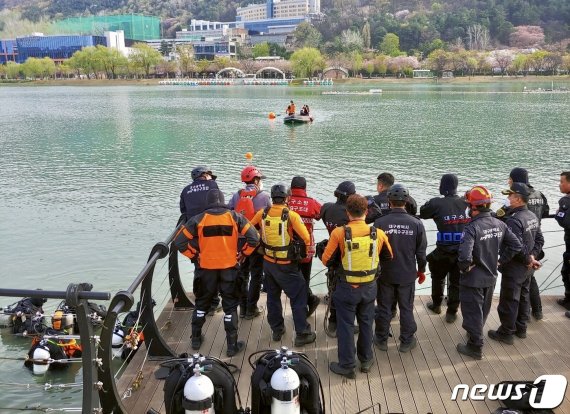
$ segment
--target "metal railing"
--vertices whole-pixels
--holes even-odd
[[[88,288],[92,286],[86,283],[79,284],[70,284],[66,291],[27,290],[25,289],[0,289],[0,296],[9,297],[21,297],[55,299],[64,299],[68,305],[76,309],[76,314],[82,348],[83,383],[82,410],[83,413],[101,413],[98,395],[99,390],[102,388],[103,384],[99,381],[97,373],[101,362],[97,355],[97,349],[100,344],[100,338],[94,334],[90,316],[91,310],[88,305],[88,300],[109,300],[112,295],[108,292],[92,292]]]
[[[112,344],[112,339],[114,328],[120,313],[129,311],[135,302],[134,293],[140,287],[140,320],[144,320],[143,331],[144,340],[148,355],[152,359],[168,359],[176,356],[175,352],[170,348],[161,335],[155,319],[153,308],[152,285],[155,266],[158,260],[168,256],[169,269],[168,276],[171,298],[173,302],[174,310],[187,310],[195,306],[187,296],[181,282],[178,264],[178,250],[171,244],[182,225],[182,216],[176,228],[164,242],[160,242],[154,245],[145,266],[127,289],[119,292],[114,296],[109,307],[109,311],[105,320],[101,337],[100,351],[102,363],[98,369],[99,381],[103,384],[98,393],[104,413],[128,413],[122,402],[116,384],[111,365],[113,359]]]

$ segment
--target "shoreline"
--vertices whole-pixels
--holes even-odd
[[[556,82],[565,82],[570,83],[570,75],[557,75],[543,76],[530,75],[526,76],[485,76],[463,77],[456,77],[448,79],[437,78],[437,82],[434,78],[423,78],[419,79],[409,78],[353,78],[339,79],[331,78],[336,85],[374,85],[403,83],[412,84],[473,84],[496,83],[533,83]],[[158,86],[159,81],[166,79],[138,79],[134,80],[126,79],[61,79],[53,80],[20,81],[8,81],[4,80],[0,81],[0,86],[88,86],[92,87],[103,86]]]

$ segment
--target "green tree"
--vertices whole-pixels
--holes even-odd
[[[22,65],[11,61],[8,61],[6,65],[6,75],[8,79],[17,79],[21,76],[22,70]]]
[[[350,65],[350,69],[351,67],[353,77],[357,76],[358,72],[362,69],[363,63],[363,57],[361,53],[359,51],[355,50],[350,53],[349,57]]]
[[[196,61],[196,69],[198,73],[202,74],[206,72],[210,64],[211,63],[207,60],[203,59]]]
[[[342,50],[346,52],[358,51],[362,51],[364,48],[364,40],[362,36],[359,32],[351,30],[344,30],[341,35],[340,40],[342,46]]]
[[[382,41],[379,46],[379,49],[383,54],[394,57],[401,54],[399,47],[399,38],[396,34],[392,33],[387,33],[384,37]]]
[[[321,70],[325,68],[325,60],[318,49],[308,47],[304,47],[294,52],[291,56],[290,60],[293,71],[297,77],[311,77],[317,70]]]
[[[172,50],[172,44],[164,40],[162,40],[161,43],[159,50],[162,56],[168,56]]]
[[[56,68],[55,62],[50,58],[49,57],[45,57],[42,59],[40,59],[40,68],[41,72],[40,73],[43,79],[44,78],[48,78],[54,76],[55,76]]]
[[[294,45],[298,48],[305,47],[309,47],[318,48],[321,44],[322,40],[322,36],[320,32],[308,22],[303,22],[298,25],[293,33],[294,41]]]
[[[162,55],[158,51],[154,49],[146,43],[137,43],[133,46],[133,50],[129,58],[130,62],[132,63],[134,68],[142,70],[147,78],[150,76],[151,68],[158,64],[162,59]]]
[[[254,45],[252,51],[254,59],[255,58],[265,56],[269,56],[270,50],[269,44],[266,42],[265,42]]]
[[[188,76],[191,71],[193,71],[195,64],[194,57],[194,53],[192,45],[179,45],[176,49],[178,56],[179,69],[184,77]]]
[[[512,65],[511,63],[513,70],[517,73],[521,73],[525,76],[527,75],[528,67],[529,60],[527,55],[523,54],[517,54],[513,60]]]
[[[0,78],[6,78],[7,76],[7,68],[5,64],[1,64],[0,67]]]
[[[363,27],[362,32],[362,36],[364,43],[364,48],[366,49],[370,49],[371,45],[371,33],[370,24],[367,20]]]
[[[443,71],[448,68],[449,60],[449,53],[441,49],[438,49],[429,54],[428,59],[428,67],[432,70],[436,72],[440,77]]]
[[[22,65],[22,71],[25,77],[29,79],[36,79],[42,76],[43,70],[43,66],[40,58],[29,57]]]

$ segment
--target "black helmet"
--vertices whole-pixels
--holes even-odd
[[[393,184],[389,189],[387,193],[388,199],[390,200],[397,201],[395,200],[403,201],[407,201],[409,196],[409,193],[406,187],[401,184]]]
[[[354,183],[350,181],[342,181],[337,187],[334,193],[335,197],[343,196],[347,197],[351,195],[356,193],[356,189]]]
[[[224,196],[221,190],[217,189],[210,189],[207,193],[206,198],[207,208],[218,207],[225,207],[225,203]]]
[[[205,166],[197,166],[192,170],[191,175],[192,179],[195,180],[204,174],[207,173],[211,176],[214,181],[218,177],[212,174],[212,170]]]
[[[284,199],[288,197],[289,193],[287,188],[284,184],[280,183],[272,186],[271,189],[270,194],[272,199],[279,198],[280,198]]]

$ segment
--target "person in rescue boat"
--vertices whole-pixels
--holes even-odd
[[[407,213],[405,207],[409,194],[407,188],[400,184],[394,184],[387,193],[391,209],[390,213],[376,220],[374,226],[386,233],[394,254],[394,259],[390,261],[381,261],[380,273],[378,279],[377,310],[374,343],[382,351],[388,351],[388,341],[393,302],[397,301],[400,312],[400,342],[399,351],[405,353],[416,347],[417,343],[415,336],[417,327],[413,314],[413,305],[415,293],[415,282],[418,278],[420,284],[424,282],[425,276],[427,239],[423,224],[420,219]]]
[[[420,219],[434,219],[438,230],[436,240],[436,247],[427,257],[432,280],[432,300],[426,307],[436,314],[441,314],[441,306],[443,299],[446,280],[449,276],[446,322],[452,323],[456,320],[456,316],[459,306],[459,281],[460,273],[457,261],[459,244],[464,227],[471,220],[467,214],[467,203],[457,195],[458,177],[454,174],[444,174],[440,181],[439,192],[444,197],[436,197],[431,199],[420,208]]]
[[[294,176],[291,182],[291,196],[289,197],[288,206],[291,211],[295,211],[299,214],[309,233],[311,241],[307,248],[307,257],[299,260],[299,267],[307,285],[308,302],[308,310],[307,317],[313,314],[320,302],[319,297],[313,294],[310,288],[310,283],[312,264],[313,258],[315,254],[315,244],[313,231],[314,221],[320,219],[321,204],[313,198],[307,196],[306,187],[307,183],[305,177],[299,176]]]
[[[336,288],[333,294],[337,317],[338,356],[339,362],[330,362],[330,371],[348,378],[355,378],[355,352],[359,360],[361,372],[368,373],[375,357],[372,348],[373,338],[374,303],[376,298],[377,286],[375,282],[380,261],[392,260],[392,250],[387,238],[383,231],[364,224],[368,205],[366,198],[355,193],[347,198],[346,208],[349,219],[348,224],[334,229],[322,257],[323,264],[328,267],[336,254],[341,256],[341,263],[336,274],[338,278]],[[359,333],[356,348],[354,342],[354,323],[355,315],[359,328]]]
[[[196,305],[192,318],[192,349],[198,350],[203,342],[202,330],[205,320],[205,316],[213,298],[219,290],[221,294],[227,343],[227,356],[234,356],[244,348],[244,341],[238,341],[238,320],[237,307],[239,303],[239,292],[236,287],[237,273],[237,265],[241,255],[248,256],[255,250],[259,242],[259,234],[244,216],[230,209],[225,205],[223,194],[220,190],[215,189],[209,191],[207,195],[207,210],[189,220],[176,236],[174,242],[180,252],[191,259],[195,259],[197,264],[196,271],[198,275],[199,283],[195,291],[196,299]],[[240,235],[246,239],[242,249],[238,250],[238,239]]]
[[[491,215],[492,196],[488,189],[479,185],[473,187],[466,193],[465,198],[469,208],[469,214],[472,219],[465,227],[461,239],[458,252],[458,265],[461,272],[460,277],[460,303],[463,320],[462,327],[467,331],[467,343],[457,344],[457,351],[462,354],[478,360],[482,359],[483,337],[483,328],[490,310],[497,274],[498,265],[504,264],[511,260],[522,248],[521,242],[511,231],[506,224]]]
[[[296,108],[294,103],[292,99],[286,109],[286,114],[289,116],[294,116],[296,111]]]
[[[180,208],[182,223],[186,223],[189,219],[198,214],[203,212],[207,207],[207,202],[206,200],[208,191],[212,189],[219,189],[216,180],[217,176],[213,174],[211,169],[206,166],[196,166],[191,172],[192,182],[182,190],[180,197]],[[220,303],[220,297],[216,294],[212,301],[212,305],[208,313],[212,314],[217,310]],[[198,282],[196,270],[194,273],[194,291]]]
[[[235,210],[246,217],[250,221],[257,212],[271,206],[271,199],[269,194],[263,190],[263,180],[266,178],[258,167],[251,165],[244,168],[241,173],[241,180],[246,184],[244,188],[233,194],[228,204],[231,210]],[[240,317],[250,320],[260,315],[261,311],[257,305],[260,296],[261,286],[263,279],[263,254],[255,250],[250,256],[246,257],[239,267],[239,278],[241,291],[240,304]]]
[[[308,231],[298,213],[291,211],[287,208],[287,203],[290,193],[284,184],[275,184],[271,189],[272,207],[258,211],[250,223],[260,229],[261,241],[264,251],[264,260],[263,267],[267,292],[267,318],[272,331],[272,340],[280,341],[285,331],[285,327],[282,309],[281,296],[282,290],[289,297],[291,306],[296,334],[294,341],[294,346],[302,346],[315,341],[316,335],[307,321],[307,287],[304,279],[299,269],[298,261],[306,255],[306,246],[310,245],[311,239]]]
[[[527,324],[529,319],[530,307],[529,289],[532,271],[539,268],[541,264],[536,258],[542,249],[544,241],[537,216],[527,208],[527,203],[531,192],[526,184],[514,181],[508,190],[501,192],[509,197],[510,207],[504,221],[507,226],[522,244],[522,250],[511,261],[504,263],[500,269],[502,274],[499,304],[497,308],[501,324],[497,330],[489,330],[488,334],[490,338],[507,344],[514,344],[513,334],[520,338],[526,338]]]
[[[564,234],[565,250],[563,254],[563,260],[561,272],[563,282],[565,289],[565,297],[557,300],[558,304],[570,310],[570,171],[565,171],[560,174],[559,190],[565,195],[559,200],[559,206],[554,218],[564,230]],[[566,312],[566,316],[570,318],[570,313]]]
[[[542,218],[548,218],[550,209],[546,197],[539,191],[529,184],[528,172],[525,168],[516,167],[511,170],[507,181],[509,188],[515,182],[521,182],[528,186],[530,193],[528,197],[527,208],[537,216],[540,226]],[[542,305],[539,289],[534,273],[534,269],[528,269],[531,274],[530,285],[530,302],[532,313],[535,319],[539,320],[543,318]],[[508,198],[506,202],[501,208],[497,210],[496,214],[497,218],[503,219],[510,209]],[[545,256],[542,250],[537,257],[539,261]]]

